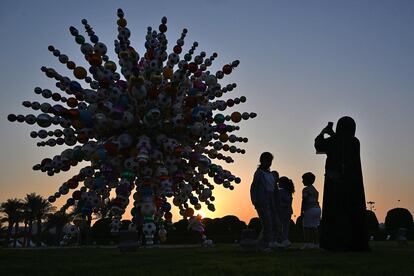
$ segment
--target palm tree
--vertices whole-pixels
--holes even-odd
[[[58,211],[58,212],[50,214],[47,217],[47,229],[56,228],[56,238],[57,242],[59,242],[62,236],[64,226],[71,221],[71,216],[63,211]]]
[[[4,227],[3,223],[7,221],[6,218],[0,216],[0,239],[3,239],[4,235],[6,231],[5,227]]]
[[[29,213],[27,209],[26,209],[24,205],[23,204],[22,218],[23,224],[24,222],[23,239],[23,247],[27,246],[26,245],[27,231],[28,223]]]
[[[22,216],[23,202],[19,199],[16,198],[12,199],[8,199],[7,201],[2,203],[0,207],[0,211],[6,216],[2,219],[8,223],[6,241],[6,246],[8,246],[10,241],[13,228],[14,224],[15,226],[14,243],[14,247],[16,247],[17,240],[18,226]]]
[[[40,203],[40,207],[37,212],[35,217],[37,221],[37,230],[38,228],[37,235],[37,246],[40,247],[41,243],[41,232],[42,220],[47,218],[48,215],[55,211],[55,207],[46,199],[45,199],[40,196],[41,200]]]
[[[14,238],[13,247],[15,248],[17,245],[17,238],[19,231],[19,224],[23,219],[23,215],[24,209],[23,211],[24,205],[21,201],[21,204],[19,209],[16,213],[15,229],[14,234]]]
[[[27,242],[30,243],[32,231],[32,226],[34,221],[38,222],[37,223],[37,240],[36,245],[40,247],[41,241],[41,229],[42,219],[46,219],[49,214],[55,210],[55,207],[51,205],[49,201],[41,196],[34,193],[26,194],[25,203],[26,207],[29,213],[28,216],[28,228],[29,226]]]
[[[26,216],[25,219],[27,219],[28,225],[28,231],[26,232],[26,236],[25,240],[27,244],[24,245],[26,246],[30,245],[31,238],[33,225],[33,222],[35,218],[35,215],[40,204],[40,200],[39,196],[34,193],[32,193],[26,195],[24,203],[25,203]]]

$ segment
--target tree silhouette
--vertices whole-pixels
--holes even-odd
[[[258,217],[255,217],[251,219],[248,224],[248,228],[254,230],[256,233],[257,236],[260,232],[262,228],[260,220]]]
[[[42,224],[42,220],[46,219],[55,209],[48,200],[39,195],[34,193],[26,195],[25,202],[25,208],[29,213],[29,228],[27,242],[30,243],[32,231],[32,223],[36,220],[37,228],[37,234],[36,245],[39,247],[41,244]]]
[[[7,229],[6,242],[6,246],[8,246],[10,242],[13,226],[15,226],[14,241],[14,242],[13,246],[16,247],[17,240],[18,226],[20,221],[22,217],[23,208],[24,204],[23,203],[20,199],[15,198],[13,199],[9,199],[5,202],[2,203],[0,207],[0,212],[4,214],[4,219],[8,224]]]
[[[367,215],[366,217],[367,221],[367,228],[370,235],[372,235],[376,233],[378,231],[379,227],[379,223],[375,214],[372,210],[368,210],[366,211]]]
[[[39,196],[34,193],[30,193],[32,194],[27,194],[24,200],[25,218],[26,221],[27,219],[28,227],[28,231],[25,231],[25,246],[31,245],[30,244],[33,226],[33,222],[35,219],[36,214],[39,207],[41,203],[39,202],[41,201],[40,196]]]
[[[400,228],[402,228],[411,229],[413,224],[413,217],[411,213],[407,209],[403,208],[395,208],[388,211],[385,220],[386,229],[392,232],[394,232]]]
[[[7,221],[6,218],[5,218],[1,216],[0,217],[0,239],[3,239],[4,238],[6,233],[6,229],[4,225],[2,224]]]
[[[47,229],[50,229],[55,228],[56,230],[56,241],[58,244],[63,235],[63,229],[66,224],[70,222],[71,218],[71,216],[63,211],[58,211],[58,212],[50,214],[47,217],[47,221],[46,225]]]
[[[221,235],[225,236],[225,239],[231,242],[233,242],[240,239],[242,229],[246,228],[246,224],[243,222],[239,220],[239,218],[233,215],[229,215],[220,219],[220,230]]]

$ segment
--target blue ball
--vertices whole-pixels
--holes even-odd
[[[167,202],[164,202],[161,207],[164,212],[167,212],[171,210],[171,204]]]
[[[83,90],[81,86],[78,82],[75,81],[71,81],[70,84],[70,90],[74,91],[75,92],[82,92],[82,90]]]
[[[196,197],[191,197],[190,200],[190,202],[192,205],[196,205],[198,202],[198,198]]]
[[[96,177],[94,183],[94,188],[96,189],[100,189],[104,187],[105,186],[105,182],[103,178],[101,177]]]
[[[75,204],[75,200],[73,198],[69,198],[68,197],[67,202],[66,204],[70,206]]]
[[[94,35],[93,34],[90,38],[91,42],[96,43],[100,40],[99,39],[98,36]]]
[[[79,116],[82,122],[88,127],[92,127],[93,125],[93,120],[91,112],[90,112],[87,110],[79,110]]]

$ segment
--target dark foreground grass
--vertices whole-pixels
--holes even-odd
[[[73,276],[84,275],[204,275],[214,276],[219,275],[380,275],[414,275],[414,243],[399,247],[395,242],[378,242],[372,245],[372,252],[356,253],[338,253],[321,251],[302,251],[298,249],[281,250],[269,253],[247,252],[234,245],[219,245],[209,248],[141,248],[134,252],[120,253],[117,248],[16,249],[0,249],[0,275],[69,275]]]

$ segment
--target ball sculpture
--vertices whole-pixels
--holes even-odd
[[[214,185],[220,185],[231,190],[242,180],[212,160],[230,163],[235,162],[227,153],[245,154],[245,150],[233,145],[238,142],[246,143],[249,139],[232,134],[240,128],[236,124],[243,120],[256,117],[255,113],[241,112],[225,112],[226,109],[245,102],[246,96],[224,100],[218,99],[236,88],[236,83],[220,85],[219,80],[232,73],[239,64],[238,60],[226,64],[214,74],[208,70],[218,55],[214,52],[209,58],[205,52],[195,53],[198,43],[194,42],[186,54],[183,50],[187,29],[183,30],[172,49],[172,53],[167,53],[167,18],[163,17],[157,31],[148,26],[145,38],[145,51],[142,58],[131,45],[130,38],[131,34],[122,10],[118,8],[117,15],[118,36],[114,43],[117,63],[109,59],[106,45],[100,41],[86,19],[81,21],[87,35],[83,36],[75,27],[68,28],[85,58],[87,67],[80,66],[52,45],[48,47],[49,51],[70,70],[75,78],[62,75],[52,68],[46,67],[41,68],[47,77],[55,79],[58,92],[36,87],[33,92],[46,99],[41,102],[24,101],[23,106],[40,112],[40,114],[16,115],[11,113],[7,119],[12,122],[16,121],[39,126],[40,130],[31,131],[30,136],[39,140],[37,146],[66,146],[61,154],[45,159],[32,167],[51,176],[62,171],[67,171],[81,162],[89,162],[79,172],[62,184],[56,193],[48,198],[52,203],[62,195],[70,194],[62,210],[76,204],[84,215],[99,211],[110,196],[111,231],[118,231],[121,225],[121,218],[133,198],[132,223],[128,228],[135,230],[141,227],[149,245],[158,229],[165,235],[164,223],[172,221],[171,203],[179,208],[181,216],[190,217],[205,204],[210,211],[215,210],[213,193]]]

